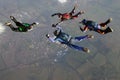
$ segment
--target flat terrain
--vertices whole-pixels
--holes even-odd
[[[92,51],[88,54],[68,48],[65,48],[59,45],[53,44],[48,41],[45,36],[48,33],[52,34],[53,29],[51,28],[51,24],[55,23],[59,20],[58,19],[57,17],[51,17],[51,13],[52,14],[56,12],[66,12],[71,10],[76,2],[72,0],[70,0],[66,3],[62,4],[55,0],[20,0],[0,0],[0,23],[3,24],[7,21],[10,21],[9,16],[12,15],[16,17],[19,21],[32,23],[32,22],[36,21],[40,23],[38,26],[33,29],[33,31],[26,33],[19,33],[13,32],[6,26],[0,26],[5,28],[5,31],[3,32],[0,31],[0,80],[120,80],[120,25],[120,4],[119,6],[120,0],[99,0],[101,1],[95,0],[78,0],[78,4],[77,2],[78,7],[76,11],[77,12],[81,10],[85,10],[85,14],[81,15],[78,19],[74,20],[65,21],[62,25],[63,30],[73,36],[78,36],[80,35],[93,34],[96,38],[83,41],[76,44],[82,46],[87,47]],[[113,18],[113,21],[108,25],[114,29],[114,32],[105,35],[101,35],[97,33],[88,31],[87,33],[83,33],[78,29],[79,24],[78,22],[84,18],[91,19],[99,23],[106,21],[106,20],[111,17]]]

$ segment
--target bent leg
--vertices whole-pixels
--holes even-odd
[[[12,16],[10,16],[10,18],[13,22],[17,23],[15,22],[19,22]]]
[[[82,51],[89,53],[91,51],[87,48],[82,47],[75,45],[71,44],[68,46],[77,50]]]
[[[101,27],[104,27],[112,21],[112,18],[109,19],[105,22],[100,24]]]
[[[101,34],[106,34],[114,31],[113,30],[113,29],[109,27],[108,27],[104,30],[100,30],[100,29],[95,32],[97,32]]]
[[[97,29],[99,30],[93,30],[101,34],[105,34],[105,31],[103,30]]]
[[[19,32],[19,29],[14,27],[11,23],[9,26],[12,31]]]
[[[23,24],[19,22],[15,22],[16,26],[19,26],[17,27],[21,26],[20,27],[25,25],[23,25]]]
[[[20,27],[18,26],[23,26],[23,24],[19,22],[12,16],[10,16],[10,18],[16,25],[16,26]]]

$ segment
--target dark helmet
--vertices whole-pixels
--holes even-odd
[[[59,34],[59,31],[57,30],[56,30],[52,33],[56,36],[60,35]]]
[[[85,19],[84,18],[81,22],[82,24],[86,24],[87,20]]]
[[[38,22],[34,22],[30,25],[34,26],[40,24]]]
[[[52,24],[52,27],[56,27],[56,25],[54,24]]]

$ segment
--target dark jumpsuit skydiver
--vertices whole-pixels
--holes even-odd
[[[101,23],[99,24],[91,20],[88,20],[84,19],[79,23],[81,23],[86,26],[83,28],[80,27],[80,30],[84,32],[86,32],[89,28],[90,31],[94,31],[99,33],[102,34],[106,34],[110,32],[114,32],[112,31],[114,30],[106,25],[109,24],[112,20],[112,18],[111,18],[106,21],[107,22]]]
[[[16,24],[17,28],[13,26],[11,22],[6,22],[5,25],[9,26],[12,31],[19,32],[25,32],[30,31],[33,27],[34,26],[38,24],[36,23],[35,22],[31,24],[27,23],[21,23],[18,21],[12,16],[10,16],[10,19]]]

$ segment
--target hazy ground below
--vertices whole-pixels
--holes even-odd
[[[83,0],[75,0],[77,1],[71,0],[67,0],[69,1],[63,4],[62,4],[55,0],[4,0],[0,0],[0,80],[120,80],[120,25],[120,21],[119,23],[120,18],[119,13],[120,15],[120,0]],[[76,36],[90,34],[92,34],[96,37],[93,39],[87,40],[77,44],[82,46],[87,47],[91,50],[90,54],[86,54],[86,53],[74,50],[69,48],[65,48],[60,45],[57,45],[49,42],[45,36],[46,32],[52,34],[53,28],[51,28],[51,24],[56,23],[59,21],[57,17],[51,17],[51,13],[52,14],[56,12],[66,12],[71,11],[76,2],[78,6],[75,12],[79,12],[81,10],[85,10],[85,14],[81,15],[78,19],[74,20],[65,21],[62,25],[63,30],[72,36]],[[114,32],[105,35],[101,35],[97,33],[88,31],[87,33],[83,33],[78,29],[79,24],[78,22],[85,18],[87,19],[91,19],[99,23],[105,21],[112,16],[113,20],[113,21],[108,25],[114,29]],[[19,21],[32,23],[32,22],[36,21],[40,23],[38,26],[33,29],[33,31],[25,33],[20,33],[12,32],[7,26],[3,26],[6,21],[10,21],[9,16],[12,15],[16,17]]]

